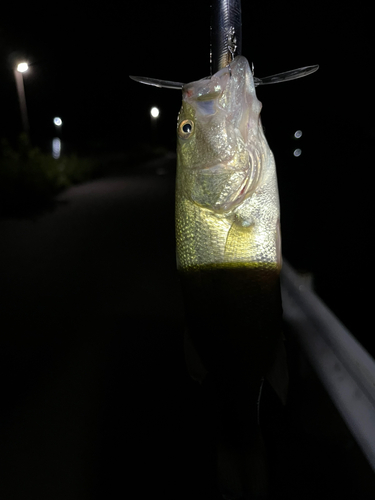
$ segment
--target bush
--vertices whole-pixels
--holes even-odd
[[[8,140],[2,138],[0,146],[0,206],[6,207],[35,204],[42,204],[49,201],[58,193],[71,185],[89,180],[94,175],[97,165],[93,160],[79,158],[75,155],[67,156],[62,156],[58,159],[54,159],[50,154],[43,153],[40,149],[31,146],[27,134],[21,134],[15,147],[10,144]]]

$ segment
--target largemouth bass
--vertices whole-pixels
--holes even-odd
[[[260,119],[261,104],[256,96],[254,79],[246,58],[238,55],[228,67],[221,69],[210,78],[184,85],[182,104],[177,126],[176,227],[177,263],[183,288],[187,328],[185,336],[185,356],[190,375],[206,387],[207,398],[214,400],[212,421],[216,423],[214,434],[218,457],[218,478],[221,492],[228,498],[250,495],[265,495],[267,490],[265,452],[257,420],[256,405],[262,378],[268,377],[284,401],[286,393],[287,381],[286,363],[281,363],[281,370],[273,369],[283,357],[281,324],[282,316],[279,280],[281,253],[278,191],[274,157],[266,141]]]
[[[282,314],[279,279],[281,264],[280,216],[275,161],[264,135],[260,118],[261,104],[255,93],[256,85],[276,83],[296,79],[316,71],[319,66],[309,66],[263,78],[254,77],[246,58],[240,55],[241,41],[241,13],[239,0],[217,0],[212,3],[212,17],[211,68],[216,72],[211,76],[189,84],[146,77],[130,77],[139,82],[160,87],[182,90],[182,104],[177,123],[176,228],[177,265],[183,289],[186,322],[185,345],[185,358],[190,375],[201,383],[211,410],[210,418],[217,455],[217,477],[220,491],[225,499],[266,498],[268,486],[265,450],[259,426],[259,399],[263,380],[267,379],[285,404],[288,381],[286,359],[281,326]]]
[[[256,97],[254,80],[247,59],[238,55],[228,67],[224,68],[210,78],[184,85],[182,105],[178,120],[176,196],[176,224],[177,266],[182,276],[189,333],[205,368],[223,374],[254,379],[254,375],[263,376],[272,365],[281,332],[281,312],[279,290],[279,274],[281,267],[281,254],[278,192],[274,157],[266,141],[260,119],[261,103]]]

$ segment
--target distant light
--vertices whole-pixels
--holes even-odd
[[[301,149],[297,148],[298,149],[294,150],[293,154],[295,157],[299,157],[300,156],[302,152]]]
[[[27,71],[28,69],[28,64],[25,62],[21,62],[23,63],[19,63],[17,67],[17,71],[21,72],[22,73]]]
[[[301,130],[297,130],[294,134],[294,137],[298,139],[299,138],[302,136],[302,132]]]
[[[159,115],[159,109],[157,107],[153,107],[152,109],[151,107],[151,115],[153,118],[157,118]]]
[[[60,126],[62,125],[62,121],[60,117],[55,117],[53,120],[54,124],[59,127]]]
[[[60,158],[61,152],[61,140],[58,138],[54,138],[52,142],[52,155],[54,159],[56,159]]]

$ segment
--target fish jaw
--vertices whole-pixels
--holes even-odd
[[[260,258],[256,248],[263,241],[268,240],[267,246],[273,247],[266,259],[280,262],[275,245],[279,215],[279,209],[275,165],[272,153],[264,136],[260,118],[261,104],[256,96],[253,76],[246,58],[238,55],[228,68],[224,68],[211,77],[184,85],[182,107],[178,118],[176,200],[177,253],[180,266],[242,260],[255,261]],[[238,244],[242,252],[225,252],[227,242],[233,248],[233,236],[243,242]],[[204,249],[204,239],[209,249]],[[189,259],[184,258],[190,253]]]

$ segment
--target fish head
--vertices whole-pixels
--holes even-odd
[[[253,76],[247,58],[238,55],[229,67],[223,68],[211,77],[184,85],[182,90],[183,98],[177,126],[177,152],[179,175],[182,175],[181,184],[185,196],[198,205],[219,213],[226,213],[233,210],[254,192],[258,183],[261,173],[265,141],[260,120],[261,103],[256,96]]]

